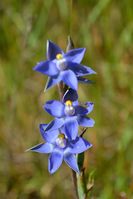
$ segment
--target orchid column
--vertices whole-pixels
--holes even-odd
[[[83,130],[83,132],[79,132],[79,125],[86,128],[94,126],[94,120],[88,117],[88,115],[93,109],[93,102],[87,102],[81,105],[78,100],[78,82],[86,83],[90,83],[90,81],[82,76],[88,75],[95,74],[95,71],[88,67],[81,64],[85,52],[85,48],[72,49],[72,42],[70,37],[68,41],[67,52],[65,53],[55,44],[51,41],[47,41],[47,60],[39,62],[34,68],[34,70],[42,73],[48,76],[48,80],[45,89],[47,90],[53,86],[58,85],[60,97],[59,101],[55,100],[51,100],[46,102],[43,109],[53,116],[53,120],[47,124],[40,124],[40,132],[44,141],[44,143],[39,144],[27,150],[35,151],[36,152],[50,154],[48,160],[48,170],[52,175],[59,168],[64,160],[67,165],[74,171],[73,175],[77,197],[78,198],[83,198],[87,197],[86,188],[84,189],[85,184],[80,182],[78,178],[82,180],[81,176],[83,175],[82,170],[82,166],[79,167],[77,159],[82,158],[77,158],[77,155],[82,153],[88,149],[93,145],[83,138],[83,134],[85,133],[86,129]],[[83,160],[79,163],[83,165]],[[76,172],[78,174],[76,177]]]

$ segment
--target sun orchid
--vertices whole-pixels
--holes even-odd
[[[93,127],[94,125],[94,120],[90,118],[87,117],[87,114],[91,112],[93,110],[93,106],[94,106],[92,102],[88,102],[84,104],[84,106],[79,104],[78,99],[78,95],[76,91],[72,89],[68,89],[70,90],[67,90],[63,97],[62,101],[52,100],[46,102],[44,106],[44,109],[51,115],[56,118],[54,121],[47,126],[46,131],[50,131],[51,129],[53,130],[59,128],[63,126],[68,137],[68,138],[73,139],[75,139],[78,133],[78,126],[89,127]]]
[[[85,48],[78,48],[71,50],[67,51],[69,52],[64,53],[62,49],[52,42],[53,41],[48,40],[47,43],[47,60],[45,61],[40,61],[33,69],[39,72],[48,76],[49,76],[48,83],[47,81],[46,89],[47,89],[62,81],[68,86],[73,89],[77,90],[78,88],[78,79],[80,82],[80,77],[83,76],[93,74],[95,74],[95,71],[91,69],[92,68],[80,64],[80,63],[82,60],[85,52]],[[87,80],[82,79],[82,82],[88,81]]]
[[[60,129],[54,130],[49,133],[46,133],[45,130],[47,124],[40,124],[40,131],[45,143],[42,143],[35,146],[27,150],[29,151],[29,150],[40,153],[50,154],[48,160],[48,169],[51,174],[53,174],[61,165],[63,161],[64,160],[69,167],[74,170],[74,171],[79,173],[79,169],[77,163],[76,154],[82,153],[83,152],[90,148],[93,145],[83,138],[79,137],[76,137],[75,140],[69,140],[64,132],[62,132],[62,129]]]

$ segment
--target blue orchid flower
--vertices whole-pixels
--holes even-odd
[[[51,174],[52,174],[57,171],[57,170],[61,165],[63,161],[64,160],[69,167],[74,170],[74,171],[79,173],[79,169],[77,164],[76,155],[85,151],[91,147],[93,145],[91,144],[83,138],[79,137],[76,137],[75,140],[72,141],[68,140],[68,139],[65,134],[61,131],[61,129],[56,130],[46,133],[45,130],[47,124],[40,124],[40,131],[43,138],[45,142],[37,145],[27,150],[27,151],[31,150],[32,151],[40,153],[50,154],[49,158],[48,159],[48,169]]]
[[[78,99],[78,95],[76,91],[72,89],[68,89],[70,90],[67,90],[63,97],[62,101],[52,100],[46,102],[44,106],[44,109],[51,115],[55,117],[55,119],[50,123],[49,124],[45,130],[46,131],[50,131],[59,128],[63,126],[64,130],[65,131],[68,138],[74,140],[76,137],[78,133],[78,126],[89,127],[93,127],[94,125],[94,120],[85,116],[88,114],[93,110],[93,106],[94,106],[92,102],[88,102],[84,104],[84,106],[79,104]]]
[[[37,64],[33,69],[41,73],[49,76],[49,78],[45,89],[47,89],[62,81],[68,86],[73,89],[76,90],[78,89],[78,81],[80,78],[81,77],[85,75],[95,74],[95,71],[91,69],[92,68],[80,64],[83,58],[85,52],[85,48],[79,48],[71,50],[70,50],[66,53],[63,52],[57,45],[52,42],[48,40],[47,43],[47,59],[46,61],[42,61],[38,63]],[[83,79],[82,78],[82,82],[88,81]]]

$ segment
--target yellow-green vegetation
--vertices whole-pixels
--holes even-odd
[[[133,0],[76,0],[40,0],[34,1],[10,0],[0,1],[0,199],[52,199],[73,198],[73,186],[71,178],[71,171],[67,166],[63,165],[54,176],[49,175],[47,168],[47,155],[25,152],[26,149],[42,141],[38,127],[39,123],[46,123],[50,121],[50,116],[42,110],[42,106],[46,100],[58,98],[57,88],[50,89],[47,93],[43,92],[44,86],[46,82],[46,77],[32,70],[38,61],[45,59],[46,44],[46,40],[50,39],[61,47],[65,49],[67,37],[70,33],[76,47],[86,47],[87,49],[83,63],[92,67],[98,73],[90,78],[95,81],[91,86],[80,85],[79,89],[81,101],[93,101],[95,104],[94,112],[90,114],[96,121],[95,127],[88,130],[86,134],[87,138],[93,145],[92,149],[86,153],[86,159],[85,163],[88,167],[88,180],[94,181],[94,186],[90,193],[90,198],[103,199],[133,199],[133,94]]]

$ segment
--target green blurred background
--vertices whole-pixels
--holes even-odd
[[[83,63],[92,67],[98,73],[90,78],[96,82],[92,85],[79,85],[80,100],[85,102],[87,100],[95,102],[95,108],[91,116],[95,119],[96,123],[94,128],[88,130],[85,136],[93,145],[93,148],[86,153],[88,168],[87,172],[91,174],[89,178],[94,178],[94,186],[90,194],[90,198],[95,199],[133,199],[133,89],[133,19],[133,0],[73,0],[73,6],[71,0],[4,0],[0,2],[0,199],[52,199],[73,198],[73,184],[71,178],[71,170],[64,164],[52,177],[47,170],[47,155],[32,153],[25,153],[26,149],[42,141],[38,128],[38,124],[43,122],[46,123],[52,119],[48,114],[43,111],[42,106],[44,102],[53,98],[58,98],[56,86],[45,93],[43,91],[46,81],[46,77],[32,70],[33,66],[39,61],[45,59],[46,47],[46,42],[49,38],[65,50],[66,46],[67,35],[71,34],[76,47],[86,47],[87,49]]]

